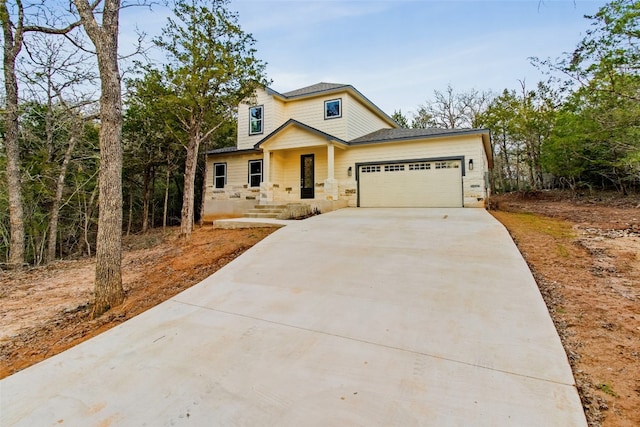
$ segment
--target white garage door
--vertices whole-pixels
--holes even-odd
[[[450,160],[446,161],[414,162],[400,162],[392,164],[379,164],[361,165],[359,171],[359,199],[361,207],[462,207],[462,172],[460,160]]]

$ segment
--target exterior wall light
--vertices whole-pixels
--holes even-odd
[[[473,170],[473,159],[469,159],[468,168],[469,170]]]
[[[353,167],[349,166],[347,172],[347,173],[349,177],[352,176],[352,168]]]

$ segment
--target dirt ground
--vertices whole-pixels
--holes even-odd
[[[65,350],[118,324],[166,300],[204,279],[231,261],[276,229],[270,228],[223,230],[206,226],[195,230],[188,243],[178,238],[178,229],[170,229],[167,234],[157,231],[142,235],[124,237],[123,284],[127,295],[125,303],[95,320],[89,320],[95,270],[95,259],[56,262],[46,267],[35,268],[21,272],[0,272],[0,379]]]
[[[492,197],[491,213],[507,227],[533,271],[564,345],[575,376],[590,426],[640,426],[640,271],[640,197],[624,199],[616,196],[576,197],[565,193],[539,192]],[[221,230],[205,227],[196,230],[188,244],[180,241],[174,229],[166,235],[159,232],[125,238],[125,252],[123,261],[124,281],[127,297],[125,304],[93,321],[88,320],[92,295],[94,263],[91,259],[64,261],[18,273],[0,272],[0,379],[94,336],[154,306],[207,277],[273,231],[268,229]]]
[[[573,370],[590,426],[640,426],[640,198],[622,198],[609,195],[573,197],[565,193],[540,192],[508,195],[492,198],[492,214],[507,227],[532,270],[560,335]]]

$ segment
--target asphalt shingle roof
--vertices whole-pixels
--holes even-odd
[[[322,82],[313,85],[291,91],[281,94],[288,98],[307,95],[331,90],[344,87],[349,87],[349,85],[342,84],[336,83],[330,83]]]
[[[457,134],[478,133],[484,131],[481,129],[438,129],[434,128],[420,129],[409,129],[400,128],[396,129],[382,129],[365,135],[350,141],[349,142],[350,145],[354,145],[375,142],[380,142],[405,139],[414,139],[424,137],[433,137],[442,135]]]
[[[232,153],[250,151],[257,151],[253,149],[246,149],[240,150],[235,146],[229,146],[231,147],[227,147],[219,148],[207,151],[207,154],[215,154]]]

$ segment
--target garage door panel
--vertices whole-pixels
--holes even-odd
[[[359,176],[360,207],[462,207],[462,181],[460,161],[455,161],[423,162],[414,162],[360,166]]]

